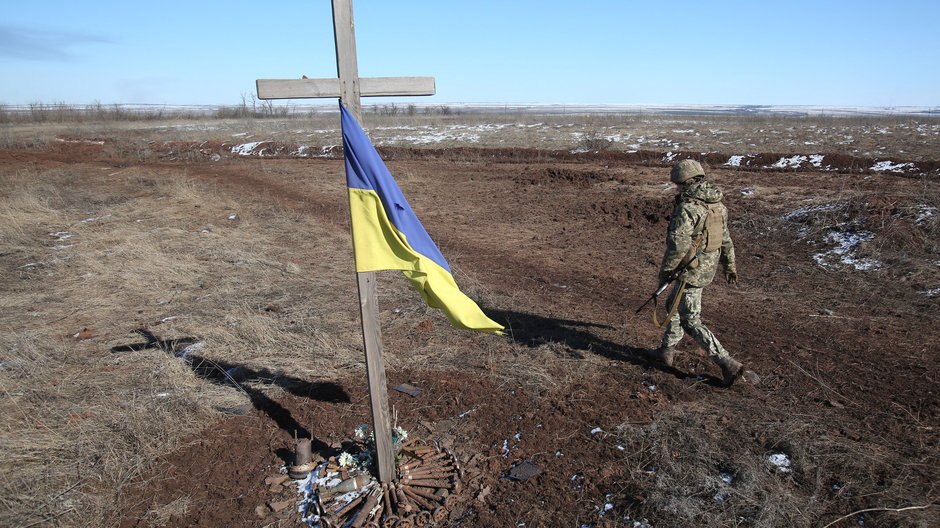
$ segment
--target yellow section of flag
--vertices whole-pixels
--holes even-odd
[[[397,269],[402,271],[430,307],[442,310],[454,327],[502,334],[503,326],[488,318],[474,301],[461,292],[451,273],[429,258],[412,249],[405,235],[395,228],[385,211],[382,201],[375,191],[365,189],[349,188],[349,198],[356,266],[358,272],[376,271],[387,269]]]

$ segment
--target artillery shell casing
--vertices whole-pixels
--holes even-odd
[[[404,487],[414,494],[436,502],[440,504],[444,503],[445,498],[438,496],[431,488],[411,487],[406,485],[402,487]]]
[[[433,471],[448,470],[452,471],[456,469],[447,461],[437,461],[430,463],[421,465],[416,467],[404,469],[402,472],[404,474],[411,473]]]
[[[412,491],[409,487],[403,487],[403,491],[406,495],[406,496],[420,507],[420,509],[429,510],[434,509],[435,505],[428,502],[425,498],[421,497],[414,493]]]
[[[447,456],[445,453],[436,453],[431,455],[422,458],[425,463],[443,458]]]
[[[421,510],[417,515],[415,522],[415,527],[421,527],[428,526],[432,522],[433,518],[431,512],[427,510]]]
[[[420,466],[423,462],[423,460],[419,458],[409,460],[407,463],[400,464],[399,469],[404,470],[411,469]]]
[[[400,486],[396,486],[395,491],[398,501],[399,509],[399,513],[403,512],[408,513],[415,509],[407,499],[403,491]]]
[[[383,483],[382,486],[383,502],[386,513],[387,511],[387,516],[391,516],[392,512],[391,503],[389,495],[389,488],[387,483]]]
[[[330,516],[333,517],[340,517],[344,515],[350,511],[365,499],[366,494],[361,494],[355,498],[345,505],[338,509],[333,512]]]
[[[409,480],[407,485],[414,486],[433,488],[444,488],[453,489],[453,483],[445,481],[439,480],[431,480]]]
[[[422,467],[404,471],[401,473],[401,477],[404,478],[415,477],[419,475],[436,474],[442,474],[453,475],[457,473],[454,468],[447,466],[439,466],[433,467],[426,468]]]
[[[371,510],[377,505],[378,497],[374,491],[369,493],[367,497],[355,518],[349,525],[350,528],[361,528],[362,526],[370,515]]]
[[[421,464],[417,466],[406,468],[402,471],[413,471],[417,470],[421,471],[429,469],[440,468],[448,468],[453,467],[451,461],[447,460],[436,460],[434,461],[428,462]]]

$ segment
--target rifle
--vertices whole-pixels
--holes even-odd
[[[654,300],[666,290],[668,286],[678,278],[689,266],[689,265],[705,252],[702,250],[698,250],[691,259],[687,261],[671,273],[663,283],[661,283],[657,290],[637,309],[635,313],[639,313],[647,305]]]

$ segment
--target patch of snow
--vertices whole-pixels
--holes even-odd
[[[786,473],[792,472],[792,462],[789,456],[784,453],[775,453],[767,456],[767,461],[781,472]]]
[[[315,157],[331,157],[334,150],[339,147],[331,145],[321,147],[319,154]]]
[[[937,208],[932,206],[924,205],[920,205],[918,210],[917,217],[915,220],[915,224],[922,225],[931,219],[937,212]]]
[[[740,155],[732,155],[724,165],[729,166],[741,166],[742,161],[748,156]]]
[[[803,155],[795,155],[789,158],[783,157],[778,160],[775,164],[771,165],[771,167],[776,168],[799,168],[802,163],[808,161],[808,157]]]
[[[918,294],[922,294],[928,296],[928,297],[932,297],[940,295],[940,288],[935,288],[933,289],[917,291]]]
[[[888,160],[878,162],[870,168],[873,171],[880,171],[900,173],[916,170],[914,164],[909,162],[905,163],[895,163]]]
[[[188,346],[187,346],[176,353],[176,356],[181,358],[188,359],[191,354],[198,352],[204,349],[206,343],[203,341],[201,341]]]
[[[477,411],[477,408],[473,408],[458,415],[458,418],[462,418],[472,413]]]
[[[603,430],[603,429],[599,427],[597,427],[591,430],[591,434],[596,434],[604,431]]]
[[[874,238],[874,234],[866,231],[848,232],[831,231],[826,235],[825,240],[836,245],[833,249],[814,255],[814,260],[823,267],[829,267],[833,257],[837,257],[842,264],[851,265],[857,270],[863,271],[881,268],[881,263],[875,259],[865,258],[858,258],[853,255],[861,243]]]
[[[256,142],[252,142],[236,145],[231,148],[231,153],[242,156],[250,156],[257,147],[263,143],[266,143],[263,141]]]
[[[822,162],[825,156],[820,154],[809,155],[809,161],[814,167],[827,169],[828,170],[831,166],[822,167]]]
[[[751,196],[755,194],[754,190],[749,188],[745,188],[740,191],[741,195],[746,196]]]
[[[679,153],[674,153],[670,151],[671,152],[668,152],[664,155],[663,160],[665,162],[669,162],[673,161],[678,154]]]
[[[786,213],[782,218],[785,220],[791,221],[800,220],[812,213],[816,213],[828,211],[832,211],[843,204],[829,203],[826,204],[818,204],[812,205]]]
[[[55,137],[55,141],[67,143],[79,143],[86,144],[103,145],[104,141],[99,140],[77,139],[67,139]]]
[[[80,223],[86,223],[93,222],[104,219],[109,218],[113,215],[109,213],[109,214],[104,215],[99,217],[94,217],[85,219],[80,221]]]

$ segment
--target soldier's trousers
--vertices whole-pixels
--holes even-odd
[[[702,322],[700,318],[703,288],[686,286],[676,314],[667,326],[662,339],[662,346],[668,348],[675,347],[687,332],[706,352],[713,361],[728,356],[728,353],[714,335]],[[679,287],[678,282],[673,288],[666,302],[666,307],[671,307]]]

